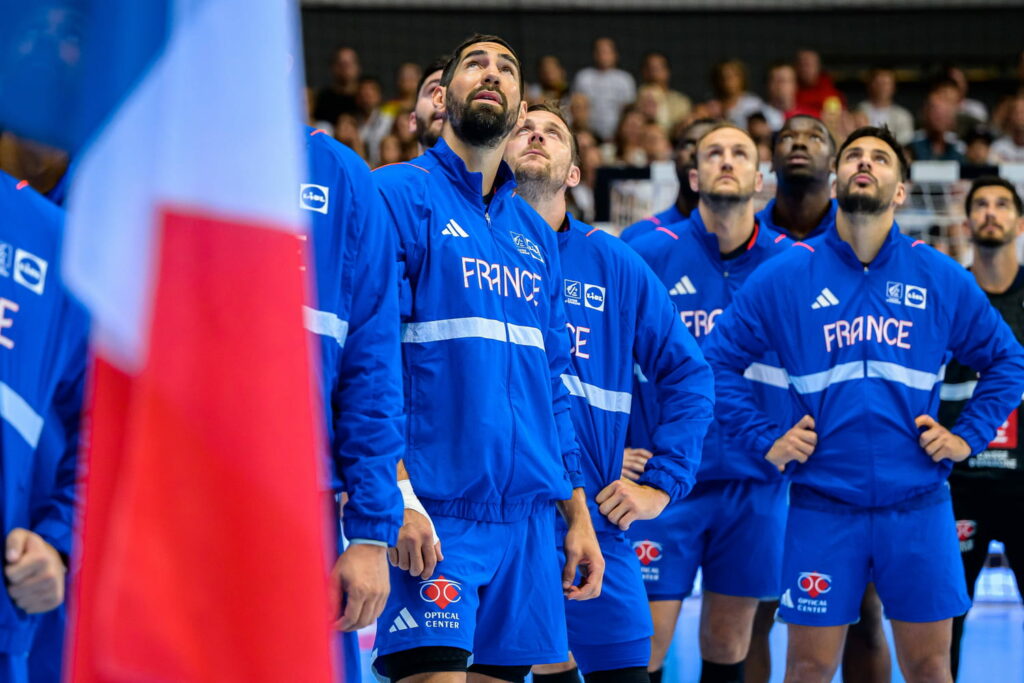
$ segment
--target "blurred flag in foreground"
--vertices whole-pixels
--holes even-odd
[[[69,193],[64,277],[92,312],[95,332],[85,482],[72,595],[69,667],[74,681],[330,681],[333,675],[327,581],[327,516],[323,500],[309,343],[301,321],[305,287],[295,235],[302,230],[296,193],[301,170],[299,86],[288,65],[296,46],[297,9],[290,0],[42,0],[10,5],[0,35],[0,126],[72,149],[79,164]]]

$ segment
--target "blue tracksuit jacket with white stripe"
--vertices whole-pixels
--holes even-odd
[[[318,335],[321,352],[321,383],[335,484],[350,495],[342,518],[346,537],[379,540],[394,545],[402,522],[403,506],[396,482],[396,468],[404,449],[399,336],[398,284],[394,233],[388,226],[368,167],[355,153],[326,134],[307,128],[305,138],[309,168],[307,182],[300,184],[298,202],[312,220],[312,260],[315,271],[317,302],[304,310],[306,327]]]
[[[85,310],[64,288],[60,279],[60,252],[63,211],[28,187],[18,190],[16,180],[0,172],[0,205],[4,219],[0,223],[0,426],[0,509],[3,539],[16,527],[32,529],[63,554],[70,555],[75,478],[75,454],[86,362],[88,321]],[[0,652],[22,654],[28,651],[39,616],[30,616],[15,606],[5,590],[0,590]]]
[[[678,308],[681,319],[702,346],[724,310],[730,306],[738,289],[766,261],[791,248],[793,243],[788,239],[759,225],[741,255],[727,260],[722,259],[717,236],[708,232],[698,209],[684,222],[656,229],[630,243],[650,266]],[[773,466],[737,439],[730,438],[719,423],[721,413],[716,407],[716,421],[711,426],[705,439],[698,481],[751,479],[763,481],[779,481],[779,474]],[[792,419],[792,400],[777,358],[773,353],[765,353],[748,362],[744,378],[716,377],[716,394],[721,392],[720,382],[739,382],[754,396],[754,400],[780,424]],[[648,447],[650,435],[663,409],[647,377],[638,377],[629,444],[634,447]]]
[[[697,344],[680,319],[657,277],[629,247],[606,233],[569,218],[569,228],[557,234],[564,281],[563,296],[570,334],[572,367],[562,378],[571,395],[572,418],[583,453],[584,479],[596,529],[617,533],[619,529],[598,512],[593,499],[603,488],[620,478],[631,402],[634,362],[649,379],[662,412],[652,434],[654,454],[639,482],[665,491],[673,501],[683,498],[693,486],[699,462],[704,435],[713,417],[713,377]]]
[[[580,455],[569,412],[569,398],[561,378],[569,364],[569,343],[562,301],[562,278],[555,234],[532,208],[515,194],[515,181],[507,164],[501,163],[489,205],[481,194],[482,174],[469,172],[461,159],[441,139],[433,148],[413,161],[380,168],[373,173],[399,237],[403,316],[402,343],[407,423],[405,464],[413,486],[429,514],[496,522],[512,522],[551,508],[552,500],[570,498],[573,486],[581,486]]]
[[[806,464],[791,464],[794,497],[805,489],[840,503],[862,507],[886,507],[935,490],[945,482],[952,465],[947,459],[935,464],[919,445],[915,417],[938,414],[941,381],[950,352],[981,373],[977,389],[952,429],[977,453],[984,449],[1024,391],[1024,350],[968,272],[947,256],[900,233],[895,223],[876,258],[866,267],[834,229],[806,244],[798,243],[755,273],[717,323],[704,351],[717,376],[742,373],[750,361],[769,351],[777,352],[802,409],[814,418],[818,445]],[[732,384],[718,394],[719,405],[733,417],[727,422],[756,451],[763,454],[789,428],[761,412]]]

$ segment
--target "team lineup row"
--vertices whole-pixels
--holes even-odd
[[[414,117],[424,154],[371,172],[353,152],[317,129],[305,131],[309,170],[298,196],[313,225],[305,247],[315,275],[316,300],[305,308],[305,325],[318,339],[333,489],[345,493],[338,556],[331,575],[344,594],[336,627],[346,633],[346,680],[359,680],[356,630],[377,622],[373,668],[379,679],[397,681],[535,681],[658,681],[679,612],[699,566],[705,579],[701,623],[702,681],[768,680],[767,633],[775,616],[789,628],[786,681],[830,681],[845,653],[844,667],[888,667],[888,653],[848,659],[880,632],[882,605],[892,624],[899,664],[907,681],[951,681],[955,667],[954,619],[968,611],[974,533],[959,527],[956,494],[989,506],[969,517],[978,521],[1013,494],[1020,475],[1016,415],[1024,389],[1024,289],[1012,243],[1024,229],[1020,199],[1012,185],[994,177],[976,181],[966,201],[976,252],[974,273],[900,231],[893,214],[907,195],[907,162],[886,128],[860,128],[838,144],[820,120],[799,114],[786,121],[772,150],[779,194],[756,214],[752,196],[761,189],[757,145],[746,131],[726,122],[699,121],[686,130],[676,160],[682,188],[674,206],[613,236],[580,222],[567,212],[566,192],[581,180],[575,140],[559,109],[524,102],[520,59],[500,37],[475,35],[456,48],[445,66],[425,72]],[[8,597],[26,613],[46,612],[62,600],[63,571],[42,571],[69,553],[73,469],[59,472],[55,533],[26,534],[18,552],[48,559],[21,569],[8,541]],[[39,393],[44,404],[78,406],[80,395],[61,396],[62,386],[81,387],[86,326],[64,300],[47,313],[66,340]],[[45,274],[19,268],[22,288],[42,295]],[[57,412],[74,444],[71,407]]]

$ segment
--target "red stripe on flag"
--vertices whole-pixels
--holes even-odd
[[[328,507],[321,493],[324,484],[309,342],[300,317],[305,294],[293,233],[178,211],[163,212],[160,257],[146,365],[137,377],[124,375],[100,359],[95,368],[80,570],[75,590],[73,680],[331,681],[333,674],[328,586]]]

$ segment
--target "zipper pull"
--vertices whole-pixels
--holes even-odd
[[[490,220],[489,212],[485,211],[485,219],[489,227],[491,227],[491,218]]]

